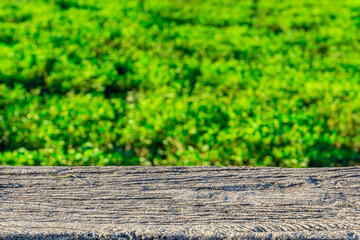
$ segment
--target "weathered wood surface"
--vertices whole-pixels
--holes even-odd
[[[0,239],[30,239],[34,238],[59,239],[91,239],[95,238],[124,239],[244,239],[360,239],[360,167],[341,168],[298,169],[235,167],[226,168],[210,167],[20,167],[0,167]]]

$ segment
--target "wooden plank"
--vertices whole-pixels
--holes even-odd
[[[103,239],[224,239],[236,239],[240,238],[253,239],[360,239],[360,167],[293,169],[271,168],[235,167],[220,168],[216,167],[0,167],[0,239],[31,239],[36,237],[50,239],[92,239],[96,237]]]

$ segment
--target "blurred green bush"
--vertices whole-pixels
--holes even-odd
[[[334,1],[328,0],[312,1],[308,0],[288,1],[266,0],[130,0],[126,1],[106,0],[1,0],[0,8],[0,164],[19,165],[236,165],[298,167],[358,165],[360,159],[360,2],[351,0]]]

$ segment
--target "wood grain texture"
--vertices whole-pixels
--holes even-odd
[[[321,168],[299,169],[238,167],[220,168],[216,167],[0,167],[0,239],[95,239],[228,239],[360,239],[360,167],[341,168]]]

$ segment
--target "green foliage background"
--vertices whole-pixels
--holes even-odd
[[[0,0],[0,164],[17,165],[240,165],[292,167],[357,165],[360,160],[360,1],[344,0],[111,0]]]

